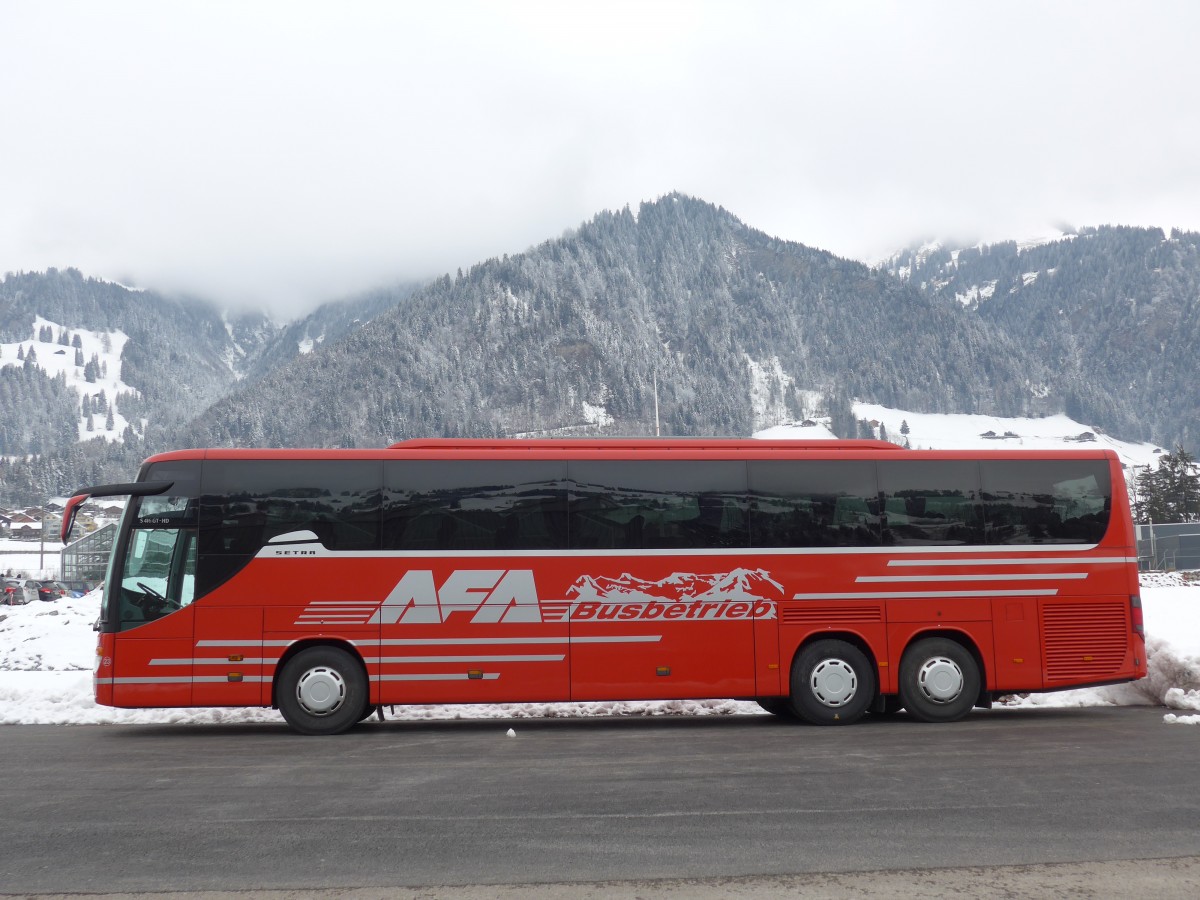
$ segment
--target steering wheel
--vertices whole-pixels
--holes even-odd
[[[135,584],[143,592],[143,596],[140,600],[136,598],[130,598],[132,603],[142,609],[147,615],[160,614],[165,610],[173,610],[182,609],[181,605],[169,599],[150,586],[140,581]]]

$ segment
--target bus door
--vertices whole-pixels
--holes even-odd
[[[101,679],[112,678],[114,706],[184,706],[192,703],[193,612],[196,566],[196,503],[186,498],[164,496],[135,498],[121,557],[114,559],[104,598],[104,631],[116,631]]]

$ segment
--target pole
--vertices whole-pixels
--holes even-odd
[[[661,434],[660,430],[659,409],[658,393],[657,382],[657,372],[655,369],[653,373],[654,397],[655,421],[655,436],[660,438]]]

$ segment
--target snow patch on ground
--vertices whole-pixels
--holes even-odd
[[[125,724],[282,722],[277,711],[252,708],[220,708],[121,710],[97,706],[92,699],[91,671],[95,660],[95,636],[90,627],[100,612],[101,591],[95,591],[83,597],[16,607],[0,607],[0,724]],[[1175,573],[1147,573],[1141,586],[1148,639],[1148,677],[1136,683],[1006,698],[1003,705],[1017,707],[1061,707],[1157,705],[1174,711],[1163,716],[1169,724],[1200,724],[1200,698],[1200,580]],[[397,707],[397,716],[406,720],[514,718],[562,718],[595,716],[764,715],[756,703],[723,699],[683,700],[520,704],[446,705]]]

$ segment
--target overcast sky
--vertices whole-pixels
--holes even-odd
[[[1124,2],[626,2],[253,3],[0,1],[0,273],[73,266],[90,275],[237,304],[262,304],[284,319],[306,312],[319,302],[403,279],[430,277],[503,253],[518,253],[595,215],[678,190],[723,206],[753,228],[867,262],[928,236],[991,241],[1044,234],[1057,225],[1136,224],[1200,228],[1200,3]]]

